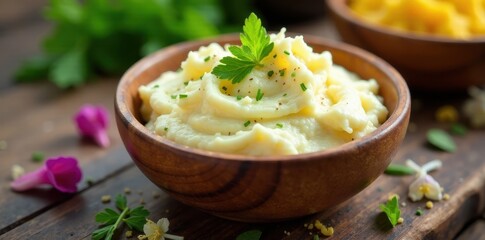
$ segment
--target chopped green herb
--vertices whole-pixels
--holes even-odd
[[[171,95],[172,100],[173,99],[176,99],[177,97],[177,95]]]
[[[302,91],[306,91],[307,89],[307,88],[304,83],[301,83],[300,86],[302,90]]]
[[[165,127],[164,130],[166,132],[169,130],[168,127]]]
[[[285,93],[284,92],[283,97],[287,96],[287,93]]]
[[[423,215],[423,211],[422,210],[418,208],[415,213],[415,215],[419,216]]]
[[[440,129],[430,129],[427,133],[427,139],[429,143],[438,148],[445,151],[450,152],[454,152],[456,149],[456,145],[453,140],[451,136],[446,132]]]
[[[320,240],[319,236],[320,235],[316,234],[313,236],[313,240]]]
[[[237,101],[241,100],[242,98],[242,96],[238,96],[240,95],[236,96]]]
[[[244,127],[245,127],[249,126],[251,122],[249,120],[244,123]]]
[[[272,71],[271,69],[270,71],[268,71],[267,75],[268,77],[272,77],[274,73],[273,69]]]
[[[220,60],[220,64],[215,67],[211,72],[219,78],[231,80],[233,84],[238,83],[244,79],[256,66],[264,66],[261,62],[265,57],[269,55],[275,45],[270,40],[270,38],[265,29],[262,25],[261,20],[252,12],[249,17],[245,20],[245,24],[243,27],[243,32],[240,36],[242,46],[237,46],[233,45],[228,48],[233,55],[234,56],[226,56]]]
[[[186,94],[179,94],[179,98],[182,99],[182,98],[186,98],[189,96]]]
[[[286,69],[281,69],[280,71],[279,69],[279,74],[280,76],[284,76],[285,74]]]
[[[206,56],[208,57],[204,58],[204,62],[208,62],[210,60],[210,56]]]
[[[284,52],[286,55],[290,55],[290,53],[289,52],[285,50]]]
[[[45,156],[43,152],[42,152],[36,151],[38,152],[33,152],[32,155],[32,161],[35,162],[42,162],[44,160]]]
[[[283,128],[283,124],[280,123],[276,123],[276,127],[281,128]]]
[[[292,72],[291,77],[295,77],[296,76],[296,72]]]
[[[263,231],[257,230],[251,230],[244,232],[240,234],[236,237],[236,240],[259,240],[261,238],[262,232]]]
[[[264,94],[265,93],[262,93],[261,89],[258,89],[256,97],[256,101],[259,101],[263,98]]]
[[[152,87],[153,88],[159,88],[159,85],[157,84]]]
[[[452,134],[462,136],[466,135],[466,134],[468,131],[467,127],[461,124],[457,123],[456,123],[451,126],[450,131]]]
[[[386,205],[381,204],[379,207],[386,215],[393,227],[398,223],[398,219],[400,218],[400,211],[397,197],[395,195],[393,198],[387,201]]]
[[[391,164],[386,168],[385,173],[389,175],[395,175],[399,176],[404,175],[412,175],[416,172],[413,169],[405,165],[393,164]]]
[[[183,83],[185,84],[184,85],[186,86],[190,83],[188,81]]]
[[[116,197],[115,202],[116,207],[120,212],[113,210],[115,209],[107,208],[102,211],[97,213],[94,220],[103,226],[92,233],[92,239],[97,240],[111,240],[116,230],[122,223],[126,223],[129,228],[139,231],[143,231],[143,227],[146,222],[146,218],[149,214],[148,210],[141,206],[131,209],[127,205],[127,198],[119,193]]]

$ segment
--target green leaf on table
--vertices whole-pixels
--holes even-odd
[[[132,64],[145,55],[163,47],[179,42],[217,35],[223,32],[232,32],[241,21],[235,21],[235,15],[228,14],[227,9],[233,9],[239,13],[247,16],[251,3],[242,1],[235,6],[232,2],[220,1],[174,1],[144,0],[142,5],[139,0],[123,0],[119,1],[103,0],[49,0],[44,13],[44,18],[51,21],[53,26],[52,30],[43,40],[43,55],[47,58],[29,60],[16,71],[15,78],[19,81],[32,81],[38,79],[48,79],[61,88],[75,87],[87,82],[88,78],[95,74],[123,74]]]
[[[243,32],[240,36],[242,46],[231,46],[228,48],[233,56],[228,56],[221,59],[220,64],[215,67],[211,72],[219,78],[231,80],[233,84],[238,83],[244,79],[256,66],[262,66],[261,62],[272,50],[274,46],[274,43],[270,42],[270,38],[265,29],[262,25],[261,20],[252,12],[249,17],[245,20],[245,24],[243,27]]]
[[[257,230],[251,230],[244,232],[238,235],[236,239],[237,240],[259,240],[261,238],[262,232],[263,231]]]
[[[55,58],[48,56],[44,55],[40,55],[27,60],[23,62],[19,69],[17,69],[14,76],[17,81],[30,81],[38,79],[47,78],[50,68]]]
[[[132,229],[135,229],[139,231],[143,231],[143,227],[149,214],[148,210],[146,210],[142,205],[131,210],[128,218],[124,219],[125,223]]]
[[[450,128],[450,132],[455,135],[464,136],[468,131],[467,127],[459,123],[454,123]]]
[[[53,65],[49,76],[52,81],[58,86],[62,88],[66,88],[78,86],[82,85],[88,77],[87,58],[86,60],[85,52],[81,49],[76,49],[60,57]]]
[[[428,142],[439,149],[449,152],[454,152],[456,149],[456,145],[452,138],[448,133],[443,130],[439,129],[430,129],[427,133],[427,138]]]
[[[98,240],[107,239],[108,236],[110,232],[113,232],[113,225],[110,225],[103,227],[94,231],[92,234],[92,239],[94,240]]]
[[[120,214],[113,210],[109,208],[105,208],[104,211],[97,213],[95,217],[95,221],[102,224],[114,224],[119,217]]]
[[[387,201],[386,205],[381,204],[379,207],[386,215],[393,227],[397,224],[398,220],[400,217],[400,211],[398,203],[398,200],[396,196],[393,197],[393,198]]]
[[[395,164],[391,164],[386,168],[385,173],[389,175],[394,175],[398,176],[407,175],[412,175],[415,173],[414,169],[411,168],[405,165]]]
[[[125,210],[123,209],[127,208],[127,201],[126,197],[120,194],[119,194],[115,197],[115,201],[116,207],[120,210]]]
[[[146,218],[149,214],[148,210],[141,206],[131,209],[127,206],[127,200],[125,196],[118,194],[115,199],[115,204],[117,208],[120,212],[119,213],[113,209],[107,208],[100,212],[96,214],[95,221],[101,224],[101,227],[92,233],[92,239],[98,239],[111,240],[116,230],[121,224],[125,223],[130,229],[134,229],[139,231],[143,231],[143,226],[146,222]]]

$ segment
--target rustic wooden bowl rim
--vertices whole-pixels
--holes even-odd
[[[290,161],[307,161],[339,155],[343,152],[359,149],[365,145],[375,141],[388,134],[392,130],[405,122],[406,114],[410,107],[410,93],[405,81],[397,71],[390,65],[378,57],[368,52],[347,44],[330,40],[315,36],[304,34],[305,41],[309,44],[325,46],[339,50],[366,60],[366,61],[375,66],[388,76],[397,93],[397,102],[394,111],[390,113],[386,121],[374,131],[361,138],[348,143],[321,151],[291,155],[265,156],[254,156],[223,153],[194,148],[180,144],[164,138],[151,132],[137,120],[134,114],[130,112],[125,103],[125,91],[132,82],[134,78],[147,69],[151,67],[153,63],[163,59],[165,54],[172,54],[175,52],[195,46],[203,46],[213,42],[219,42],[232,41],[239,38],[239,34],[226,34],[215,38],[179,43],[162,49],[141,59],[126,71],[118,85],[115,98],[115,110],[121,120],[129,129],[133,129],[136,133],[155,145],[162,144],[179,151],[194,155],[198,155],[216,159],[236,161],[263,161],[267,162]],[[302,34],[287,33],[287,35],[300,35]]]
[[[460,39],[448,37],[429,34],[419,34],[411,32],[406,32],[395,30],[394,29],[374,24],[368,22],[358,18],[350,9],[346,4],[350,0],[328,0],[327,3],[329,7],[334,13],[339,15],[347,21],[364,28],[387,35],[394,35],[401,38],[410,40],[427,42],[432,43],[461,44],[485,44],[485,35],[481,35],[466,39]]]

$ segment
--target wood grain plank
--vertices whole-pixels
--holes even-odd
[[[14,28],[3,34],[0,34],[0,69],[1,67],[0,76],[0,95],[10,87],[12,87],[14,82],[14,74],[16,70],[21,64],[22,62],[36,54],[40,53],[40,47],[41,39],[51,30],[51,24],[44,22],[37,22],[25,26],[21,28]]]
[[[461,234],[455,239],[458,240],[485,240],[485,220],[481,219],[476,221],[470,226]]]
[[[402,162],[409,157],[421,164],[432,159],[439,158],[444,162],[443,168],[432,174],[452,197],[447,201],[436,202],[433,209],[425,210],[425,200],[414,203],[407,199],[407,187],[413,180],[413,176],[397,177],[382,175],[365,190],[346,202],[336,207],[315,215],[286,222],[262,224],[249,224],[223,220],[178,203],[162,192],[160,198],[154,199],[149,193],[159,191],[135,167],[91,188],[5,234],[5,237],[20,236],[24,237],[33,236],[37,239],[88,239],[90,232],[96,228],[93,218],[95,213],[104,207],[99,202],[100,195],[121,193],[124,187],[130,187],[135,193],[139,190],[143,191],[143,196],[135,196],[132,202],[143,198],[146,202],[146,206],[152,213],[151,218],[167,217],[171,220],[173,233],[182,235],[189,239],[232,239],[240,233],[249,229],[259,229],[263,231],[263,239],[312,239],[311,232],[302,226],[317,219],[335,228],[333,239],[452,239],[468,221],[478,216],[484,210],[485,182],[485,162],[479,157],[484,155],[485,151],[482,147],[485,140],[485,134],[480,130],[473,131],[463,137],[454,137],[460,149],[455,153],[446,153],[440,152],[426,145],[424,136],[428,128],[435,127],[446,128],[446,124],[436,124],[433,118],[434,110],[443,103],[429,103],[427,99],[421,110],[414,112],[412,120],[417,126],[417,131],[409,132],[402,147],[395,158],[395,162]],[[379,204],[384,203],[391,192],[401,195],[401,201],[406,202],[406,206],[401,208],[404,223],[392,229],[378,208]],[[417,208],[424,209],[424,216],[415,216]],[[284,234],[285,231],[290,232],[289,236]],[[80,224],[86,227],[79,229]],[[460,104],[461,99],[455,101]]]
[[[42,17],[42,12],[48,1],[49,0],[0,0],[0,33],[8,31],[12,29],[21,27],[21,25],[25,25],[35,21],[39,21]]]
[[[71,197],[49,190],[42,190],[19,193],[12,192],[9,187],[11,165],[18,164],[24,167],[28,171],[38,168],[42,164],[31,162],[32,152],[39,151],[44,152],[46,156],[68,155],[77,157],[84,171],[84,178],[90,178],[97,182],[122,168],[132,163],[121,143],[113,118],[111,120],[108,133],[112,142],[111,146],[105,149],[99,147],[91,142],[81,138],[77,132],[73,119],[74,115],[81,105],[88,103],[105,106],[109,110],[112,117],[114,113],[113,106],[114,92],[118,81],[114,79],[95,82],[86,87],[68,92],[63,92],[51,85],[26,84],[16,87],[10,91],[0,95],[0,102],[5,103],[0,108],[0,140],[7,141],[7,149],[0,151],[0,174],[2,180],[0,188],[0,210],[3,216],[0,220],[0,233],[5,232],[29,218]],[[86,184],[82,184],[81,189],[85,188]]]

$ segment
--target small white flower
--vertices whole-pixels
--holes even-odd
[[[484,127],[485,125],[485,90],[482,90],[476,87],[471,87],[468,91],[471,97],[471,99],[467,100],[463,106],[463,110],[465,114],[470,120],[471,125],[475,127]]]
[[[422,200],[423,196],[429,199],[438,201],[442,199],[442,192],[440,184],[432,177],[426,173],[436,169],[442,166],[442,162],[439,160],[434,160],[427,163],[422,166],[421,167],[411,160],[407,160],[406,163],[407,165],[415,170],[417,178],[409,187],[409,191],[408,196],[413,201],[417,201]]]
[[[169,220],[166,218],[160,218],[157,223],[154,222],[148,219],[147,218],[147,223],[144,225],[143,230],[145,234],[146,235],[142,235],[138,236],[138,239],[141,240],[147,239],[150,240],[163,240],[168,239],[177,240],[181,240],[185,239],[181,236],[178,236],[170,234],[167,233],[169,229]]]

